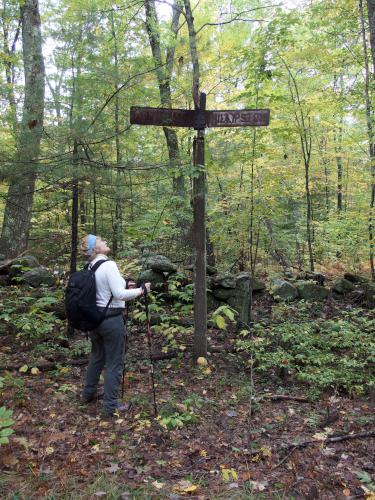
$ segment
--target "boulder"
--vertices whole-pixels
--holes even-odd
[[[213,276],[217,274],[217,270],[215,267],[208,265],[206,265],[206,274],[209,276]],[[193,264],[191,264],[184,267],[185,270],[192,272],[194,271],[194,267]]]
[[[165,279],[163,273],[157,272],[151,269],[147,269],[141,272],[138,282],[150,282],[153,286],[164,285]]]
[[[56,284],[56,280],[54,276],[44,267],[40,266],[41,267],[36,267],[30,270],[25,272],[22,277],[24,282],[34,287],[39,287],[37,286],[43,285],[52,286]]]
[[[236,294],[236,289],[234,288],[214,288],[212,292],[215,297],[220,300],[225,301],[226,301],[230,298],[235,296]]]
[[[257,278],[255,277],[251,278],[250,279],[252,292],[260,292],[265,290],[266,288],[266,284]]]
[[[41,267],[39,262],[34,256],[30,255],[26,255],[21,257],[20,257],[12,262],[12,266],[19,266],[31,268],[31,269]]]
[[[250,276],[246,273],[240,273],[235,277],[236,285],[236,294],[228,299],[228,303],[232,308],[238,312],[239,316],[239,326],[242,323],[249,324],[250,320],[251,291],[250,280]]]
[[[272,293],[275,299],[279,301],[290,301],[296,299],[298,296],[298,291],[296,287],[292,284],[282,279],[276,279],[272,288]]]
[[[162,255],[155,255],[148,258],[145,263],[145,268],[150,269],[156,272],[165,272],[169,274],[173,273],[177,271],[177,266],[171,262],[168,258]]]
[[[7,265],[6,271],[9,275],[10,282],[12,282],[13,278],[17,277],[21,275],[26,271],[32,270],[32,269],[41,267],[39,262],[34,256],[30,255],[25,255],[25,256],[18,258],[14,260],[10,261],[9,268]],[[13,281],[17,284],[17,279]]]
[[[369,282],[369,279],[368,279],[364,277],[353,273],[348,272],[344,274],[344,278],[352,283],[357,284],[364,284]]]
[[[302,281],[294,283],[297,288],[300,298],[309,301],[322,300],[326,298],[329,294],[329,290],[317,284],[310,281]]]
[[[215,310],[223,304],[212,292],[208,291],[207,294],[207,307],[208,311],[213,311]]]
[[[236,280],[234,275],[226,274],[222,275],[219,275],[214,278],[212,285],[214,288],[218,288],[235,289],[236,287]]]
[[[354,283],[344,278],[339,278],[334,281],[334,282],[332,286],[332,291],[333,291],[339,294],[345,294],[354,291],[355,289]]]

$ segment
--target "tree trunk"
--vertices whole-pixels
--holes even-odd
[[[367,0],[368,16],[369,21],[370,37],[370,41],[372,57],[373,68],[373,72],[375,75],[375,0]],[[362,9],[362,18],[363,16],[363,5],[361,0],[361,4],[360,9]]]
[[[373,112],[371,103],[370,88],[370,73],[368,61],[368,54],[363,7],[363,1],[359,0],[359,9],[363,44],[365,71],[365,92],[366,114],[367,129],[371,170],[371,189],[369,213],[368,231],[369,237],[369,257],[372,280],[375,280],[374,249],[374,238],[373,215],[375,200],[375,149],[373,123]],[[370,19],[370,9],[369,13],[372,44],[373,40],[373,30],[374,26],[370,23],[374,20],[374,12],[372,11]],[[375,47],[372,46],[372,54],[374,59],[374,51]],[[371,3],[370,7],[373,8],[373,2],[368,1],[368,4]]]
[[[122,180],[123,176],[119,167],[121,166],[122,159],[122,155],[120,137],[120,113],[119,90],[119,67],[118,54],[117,35],[115,27],[113,12],[111,16],[112,30],[112,36],[114,40],[114,51],[115,73],[115,89],[116,93],[115,98],[115,111],[114,115],[115,123],[115,136],[116,158],[116,164],[117,168],[116,173],[115,200],[115,210],[113,228],[113,239],[112,250],[115,258],[120,249],[122,249],[123,215],[123,189],[124,189]]]
[[[6,202],[0,246],[6,257],[12,257],[24,251],[27,247],[29,232],[31,224],[32,206],[37,170],[37,162],[40,152],[40,144],[43,128],[44,100],[44,64],[42,51],[41,25],[38,4],[38,0],[24,0],[21,7],[23,56],[25,84],[25,92],[22,121],[17,142],[17,146],[15,166],[18,175],[11,178]]]
[[[77,175],[78,165],[79,161],[78,156],[78,149],[77,142],[75,139],[74,143],[73,154],[73,169],[72,192],[72,202],[71,235],[71,252],[70,269],[70,273],[75,272],[77,267],[78,243],[78,226],[79,212],[78,208],[79,196],[79,185]]]
[[[195,322],[194,339],[194,357],[197,358],[201,356],[206,357],[207,353],[207,303],[206,280],[206,223],[205,219],[206,207],[206,176],[204,152],[204,130],[198,130],[197,135],[194,140],[193,150],[194,162],[194,167],[197,171],[193,179],[193,195],[192,202],[194,217],[193,232],[194,236],[195,260],[194,266],[195,276],[194,317]],[[200,77],[198,56],[196,44],[196,34],[194,28],[194,21],[189,0],[184,0],[186,20],[188,26],[190,50],[193,69],[193,97],[196,109],[204,104],[200,102],[199,95],[199,79]]]
[[[3,49],[5,57],[4,60],[6,82],[7,86],[6,90],[10,113],[10,119],[9,121],[10,127],[13,131],[15,138],[17,137],[18,126],[16,100],[14,90],[15,77],[14,64],[12,61],[12,56],[14,55],[18,39],[21,26],[21,17],[19,20],[12,44],[10,45],[9,35],[10,27],[10,21],[8,18],[7,5],[6,0],[2,0],[3,8],[1,13],[3,32]]]
[[[160,40],[159,25],[154,0],[145,0],[146,22],[146,28],[148,33],[150,45],[155,65],[155,70],[157,78],[159,89],[161,105],[167,108],[171,108],[172,104],[170,83],[173,67],[175,48],[173,43],[168,47],[166,57],[166,64],[164,64],[161,51]],[[166,139],[169,157],[169,161],[172,168],[179,170],[181,165],[179,146],[176,132],[172,129],[167,127],[163,127],[164,134]],[[176,195],[181,197],[185,197],[185,186],[183,173],[181,172],[173,176],[173,188]],[[177,38],[178,26],[181,10],[178,6],[178,1],[176,1],[173,7],[173,14],[171,30],[175,38]]]

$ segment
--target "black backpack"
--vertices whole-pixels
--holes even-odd
[[[104,311],[99,311],[96,302],[96,294],[95,271],[107,260],[100,260],[90,269],[88,263],[83,269],[72,274],[69,279],[67,287],[65,291],[65,305],[68,321],[71,327],[84,331],[91,331],[98,327],[105,317],[106,312],[112,300],[112,295],[105,308]]]

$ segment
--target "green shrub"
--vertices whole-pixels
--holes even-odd
[[[255,361],[255,369],[263,372],[274,369],[285,369],[299,381],[309,384],[320,391],[332,388],[345,391],[350,394],[364,394],[375,388],[375,374],[373,369],[375,358],[375,321],[353,312],[346,315],[345,319],[333,320],[323,320],[295,322],[287,321],[267,328],[259,324],[255,325],[253,338],[246,336],[237,340],[237,346],[242,349],[253,351],[253,357]]]

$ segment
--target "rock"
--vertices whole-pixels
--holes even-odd
[[[235,276],[236,286],[236,292],[235,296],[229,298],[228,303],[232,308],[238,312],[239,316],[239,326],[242,323],[249,324],[250,318],[251,291],[250,282],[250,276],[246,273],[241,273]]]
[[[209,276],[213,276],[217,274],[217,270],[215,267],[208,265],[206,265],[206,274]],[[191,264],[184,267],[185,270],[193,272],[194,270],[194,266]]]
[[[333,291],[340,294],[345,294],[354,291],[355,289],[354,283],[344,278],[339,278],[334,281],[334,282],[332,286],[332,291]]]
[[[37,287],[43,284],[44,285],[51,286],[55,285],[56,281],[55,277],[44,267],[40,266],[25,272],[22,277],[23,281],[34,287]]]
[[[272,293],[275,299],[281,301],[290,301],[296,299],[298,296],[298,291],[296,287],[290,283],[286,281],[281,279],[274,280],[274,285],[272,289]]]
[[[26,255],[10,262],[9,267],[5,268],[7,273],[8,271],[10,283],[11,282],[17,283],[17,280],[12,279],[20,276],[25,272],[33,269],[41,267],[39,262],[34,256],[30,255]]]
[[[229,274],[224,274],[226,275],[220,275],[215,278],[213,282],[213,287],[218,288],[232,288],[232,289],[236,288],[236,280],[234,276]]]
[[[223,302],[222,302],[216,297],[214,295],[211,291],[208,291],[207,294],[207,307],[208,311],[213,311],[215,310],[222,305],[223,305]]]
[[[153,285],[164,285],[165,279],[164,275],[163,274],[150,269],[148,269],[141,272],[138,282],[149,282]]]
[[[357,284],[364,284],[369,282],[369,279],[366,278],[359,275],[357,275],[349,272],[344,274],[344,278],[352,283]]]
[[[41,267],[39,262],[34,256],[30,255],[26,255],[17,259],[12,262],[12,266],[16,265],[18,266],[27,267],[32,269],[33,268]]]
[[[302,281],[294,283],[297,288],[300,298],[308,301],[321,300],[325,299],[329,294],[329,290],[317,284],[310,281]]]
[[[212,294],[218,299],[223,301],[227,301],[230,298],[235,296],[236,294],[236,289],[234,288],[214,288]]]
[[[8,276],[6,275],[0,275],[0,286],[6,286],[8,283]]]
[[[257,278],[255,277],[251,278],[250,279],[252,292],[260,292],[266,289],[266,284]]]
[[[146,269],[150,269],[156,272],[160,272],[173,273],[177,271],[177,266],[171,262],[168,258],[162,255],[155,255],[150,257],[146,260],[145,265]]]

